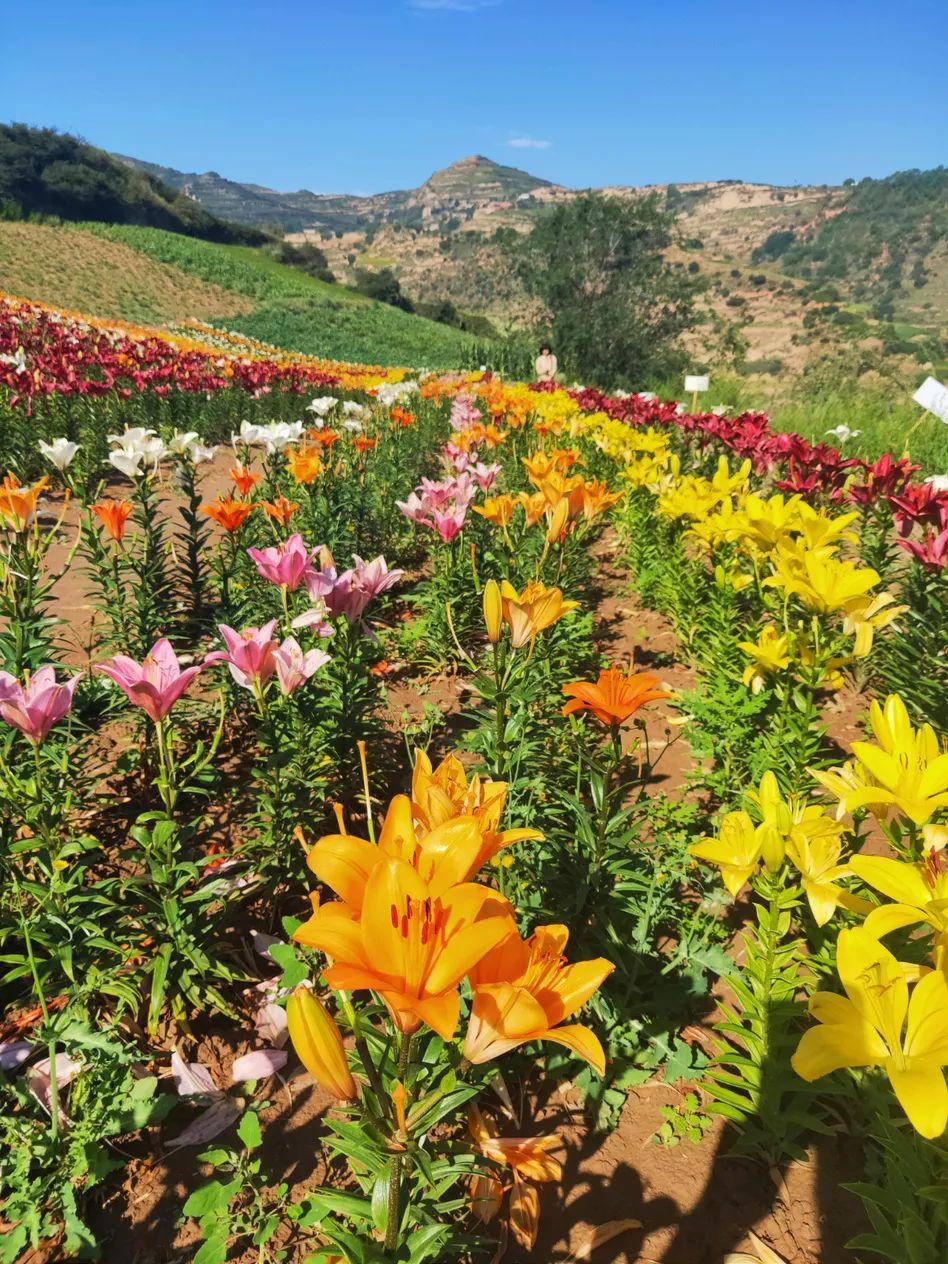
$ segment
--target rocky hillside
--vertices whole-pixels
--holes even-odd
[[[481,156],[469,157],[435,173],[417,189],[384,193],[366,197],[313,193],[307,190],[283,193],[258,185],[231,181],[215,172],[188,173],[121,155],[115,155],[121,162],[158,179],[217,215],[242,224],[278,226],[287,232],[327,232],[368,230],[389,222],[420,224],[483,206],[509,204],[528,198],[534,191],[556,187],[515,168],[501,165]]]
[[[747,361],[756,370],[772,373],[800,369],[811,357],[846,345],[880,354],[909,366],[944,362],[948,322],[948,176],[944,168],[834,186],[773,186],[735,180],[605,188],[602,192],[622,197],[654,192],[677,217],[682,241],[672,260],[707,282],[702,315],[693,337],[695,356],[716,363]],[[580,193],[479,156],[471,156],[435,173],[418,188],[362,197],[278,191],[224,179],[216,173],[187,173],[122,158],[214,213],[240,223],[279,227],[291,241],[318,243],[338,280],[351,283],[364,270],[392,269],[406,295],[420,303],[448,302],[465,311],[486,314],[501,330],[528,323],[537,315],[509,263],[509,245],[530,230],[539,210]]]

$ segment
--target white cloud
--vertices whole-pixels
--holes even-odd
[[[530,136],[516,136],[507,141],[507,146],[511,148],[520,149],[527,149],[544,150],[552,147],[552,141],[543,139],[537,139]]]

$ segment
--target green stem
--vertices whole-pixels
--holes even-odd
[[[393,1256],[398,1250],[399,1227],[401,1217],[399,1203],[400,1185],[403,1160],[403,1152],[398,1152],[393,1157],[389,1180],[387,1220],[384,1246],[387,1253]],[[412,1036],[403,1033],[399,1055],[397,1075],[399,1082],[403,1084],[409,1067]]]
[[[45,1028],[49,1028],[50,1018],[44,991],[36,962],[27,920],[23,911],[21,894],[18,885],[14,879],[17,897],[17,908],[28,959]],[[56,1066],[56,1040],[51,1036],[48,1042],[50,1100],[50,1133],[53,1143],[57,1143],[59,1124],[59,1104],[58,1081]]]

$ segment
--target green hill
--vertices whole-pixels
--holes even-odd
[[[0,225],[0,288],[63,306],[75,306],[93,315],[137,321],[159,319],[171,325],[193,316],[288,349],[329,358],[412,367],[453,368],[469,362],[473,340],[457,329],[369,300],[345,287],[329,283],[277,262],[259,249],[241,245],[214,243],[154,228],[89,222],[70,226],[18,224]]]
[[[167,187],[152,175],[123,164],[104,151],[56,130],[13,124],[0,126],[0,217],[10,220],[33,216],[54,217],[71,221],[86,220],[145,225],[220,242],[263,243],[268,237],[258,230],[235,226],[216,217],[192,199]]]
[[[784,239],[774,243],[786,271],[821,282],[840,283],[854,300],[871,303],[880,315],[891,317],[900,300],[911,300],[913,291],[923,288],[930,277],[933,259],[948,241],[948,168],[941,167],[926,171],[909,170],[881,179],[865,179],[854,185],[834,215],[821,221],[812,231],[797,239],[793,233],[775,235]]]

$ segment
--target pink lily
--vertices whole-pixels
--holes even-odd
[[[328,621],[329,613],[325,598],[318,595],[309,609],[293,619],[291,623],[291,629],[298,630],[304,628],[312,628],[317,636],[324,639],[335,635],[335,629]],[[332,591],[334,581],[329,581],[328,593]],[[321,576],[326,577],[326,572],[316,572]]]
[[[265,579],[290,591],[295,591],[314,569],[312,563],[319,549],[309,550],[299,534],[294,534],[277,546],[264,549],[248,548],[247,553],[256,566],[259,574]]]
[[[96,670],[110,677],[125,693],[131,703],[141,708],[156,724],[164,719],[195,677],[215,659],[209,658],[202,663],[182,669],[178,657],[167,638],[159,638],[140,664],[126,655],[118,654],[106,663],[99,664]]]
[[[238,686],[251,690],[269,680],[276,669],[276,653],[279,647],[272,634],[278,620],[272,619],[260,628],[249,627],[239,632],[226,625],[218,625],[218,630],[227,647],[226,652],[219,654],[219,660],[227,663],[232,677]]]
[[[902,539],[897,541],[898,545],[912,555],[922,566],[933,571],[940,570],[948,566],[948,526],[937,535],[932,530],[928,530],[921,541]]]
[[[450,542],[461,530],[466,519],[467,509],[465,505],[456,504],[446,512],[432,511],[432,524],[443,542]]]
[[[463,430],[480,420],[482,415],[470,396],[462,393],[456,396],[450,413],[450,423],[453,429],[457,431]]]
[[[9,673],[0,671],[0,717],[38,746],[43,741],[51,728],[63,718],[71,708],[75,689],[79,679],[78,675],[62,685],[56,683],[54,666],[44,666],[28,677],[22,685]]]
[[[276,672],[281,693],[287,696],[306,681],[321,667],[330,661],[330,656],[322,650],[314,649],[304,652],[294,637],[287,637],[274,653]]]
[[[479,462],[469,467],[469,471],[473,476],[480,490],[486,492],[492,487],[501,470],[500,464],[496,462],[486,466],[483,462]]]
[[[393,587],[405,575],[402,569],[389,570],[384,558],[381,554],[370,562],[366,562],[357,555],[353,555],[355,566],[339,575],[330,594],[326,598],[327,608],[334,614],[344,614],[351,625],[358,620],[371,600]]]

